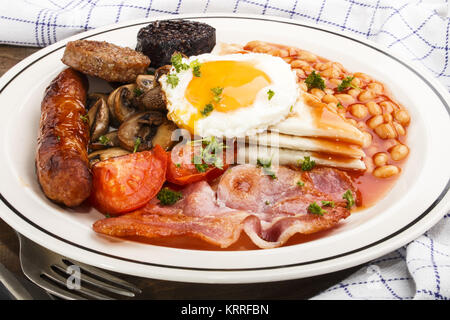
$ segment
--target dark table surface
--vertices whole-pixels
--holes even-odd
[[[125,275],[118,276],[137,285],[144,290],[139,299],[307,299],[335,284],[357,270],[359,266],[344,270],[324,275],[301,279],[267,283],[245,284],[199,284],[165,281],[133,277]],[[0,219],[0,261],[23,282],[27,281],[21,271],[19,259],[19,245],[17,237],[13,229]],[[38,48],[0,45],[0,76],[17,63],[38,50]]]

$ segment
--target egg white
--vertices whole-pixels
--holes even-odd
[[[268,127],[285,119],[290,112],[291,108],[296,102],[299,97],[300,91],[296,79],[296,75],[288,64],[283,59],[262,53],[249,53],[245,54],[232,54],[219,56],[211,54],[205,54],[191,57],[187,59],[183,58],[183,63],[189,64],[193,61],[197,60],[201,63],[213,61],[240,61],[252,63],[254,67],[266,73],[271,80],[271,84],[263,88],[258,92],[252,105],[227,112],[222,112],[214,110],[207,116],[202,117],[196,121],[193,130],[195,134],[203,137],[214,136],[231,138],[248,136],[265,131]],[[180,71],[177,75],[179,79],[178,85],[174,88],[167,82],[167,76],[163,75],[159,80],[166,99],[169,118],[177,124],[188,124],[192,114],[197,114],[198,110],[185,98],[185,92],[193,77],[192,69]],[[268,90],[275,92],[272,98],[268,99]],[[175,73],[174,67],[171,72]]]

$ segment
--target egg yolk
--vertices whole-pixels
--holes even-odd
[[[185,98],[201,113],[207,104],[211,104],[215,111],[223,112],[227,112],[252,105],[259,91],[271,83],[270,78],[262,71],[256,68],[252,63],[236,61],[213,61],[202,63],[200,70],[201,76],[192,78],[185,92]]]

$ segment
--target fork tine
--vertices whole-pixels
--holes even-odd
[[[85,264],[78,262],[74,263],[66,259],[63,259],[66,265],[72,264],[81,267],[81,269],[92,275],[101,279],[104,279],[112,283],[116,284],[125,288],[131,291],[136,294],[138,294],[142,293],[142,291],[134,285],[128,282],[103,271],[94,267],[89,266]],[[92,279],[94,278],[90,277],[88,278]]]
[[[95,292],[89,289],[82,286],[81,287],[81,288],[76,290],[75,292],[88,296],[88,297],[100,300],[113,300],[113,298],[107,296],[97,292]],[[66,279],[67,281],[67,279],[50,269],[50,272],[43,272],[43,275],[58,284],[67,288],[67,292],[72,290],[68,288],[67,287]]]
[[[82,297],[67,290],[65,290],[51,282],[51,280],[44,277],[31,277],[27,276],[27,278],[38,286],[44,288],[49,293],[60,298],[68,300],[87,300],[86,298]]]
[[[85,273],[83,268],[81,268],[81,281],[84,282],[88,283],[94,286],[107,291],[120,295],[130,297],[135,297],[134,293],[121,288],[110,285],[107,283],[103,282],[91,277]],[[55,268],[61,272],[70,275],[70,274],[67,269],[55,264],[51,267]]]

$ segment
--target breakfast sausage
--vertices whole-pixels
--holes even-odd
[[[92,187],[92,180],[87,153],[87,148],[89,140],[89,127],[86,115],[85,103],[88,84],[85,75],[69,68],[61,72],[51,83],[47,88],[41,106],[41,114],[36,157],[36,169],[39,182],[46,196],[55,202],[71,207],[79,205],[90,195]]]

